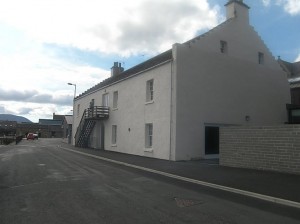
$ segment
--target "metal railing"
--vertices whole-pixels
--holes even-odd
[[[93,118],[97,119],[104,118],[108,118],[109,116],[109,107],[103,106],[94,106],[89,108],[84,111],[84,115],[85,119],[89,119]]]
[[[98,120],[105,119],[109,118],[109,107],[103,106],[95,106],[93,107],[92,107],[85,109],[81,119],[80,123],[77,128],[77,130],[75,136],[75,145],[77,145],[81,135],[82,135],[85,130],[84,131],[85,124],[87,120]]]
[[[22,140],[23,136],[23,135],[19,136],[10,136],[0,137],[0,145],[7,145],[13,143],[14,141],[16,145],[17,144]]]

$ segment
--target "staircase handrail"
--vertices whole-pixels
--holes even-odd
[[[86,117],[85,113],[86,115],[86,109],[85,109],[80,122],[77,128],[75,136],[75,144],[76,146],[80,136],[80,134],[83,128],[84,124],[84,122]]]

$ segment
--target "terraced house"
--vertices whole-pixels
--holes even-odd
[[[170,160],[185,160],[217,157],[219,152],[219,128],[228,125],[259,125],[282,124],[287,121],[286,104],[290,104],[290,94],[288,81],[285,73],[257,33],[249,23],[249,8],[243,1],[231,0],[225,5],[227,12],[227,17],[226,21],[204,34],[184,43],[175,43],[171,49],[136,66],[124,71],[120,63],[115,62],[111,70],[111,77],[96,85],[77,97],[74,101],[73,144],[77,146],[81,146]]]

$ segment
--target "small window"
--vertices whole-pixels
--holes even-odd
[[[115,91],[113,94],[113,107],[114,109],[118,108],[118,91]]]
[[[258,52],[258,63],[260,64],[264,64],[264,54],[262,52]]]
[[[108,107],[109,105],[109,94],[107,93],[105,94],[103,94],[102,97],[102,106]]]
[[[81,115],[80,114],[80,104],[78,104],[77,107],[77,116]]]
[[[95,100],[93,98],[90,102],[90,108],[93,108],[95,103]]]
[[[228,52],[228,46],[226,41],[222,41],[221,39],[220,44],[220,49],[221,53],[227,54]]]
[[[154,80],[152,79],[153,80],[148,80],[146,84],[146,101],[148,102],[153,101],[154,95]]]
[[[152,123],[148,123],[147,125],[146,123],[145,130],[145,147],[148,148],[152,148],[153,142],[153,125]]]
[[[112,125],[112,137],[111,141],[113,145],[117,144],[117,125]]]

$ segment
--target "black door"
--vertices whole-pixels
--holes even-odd
[[[219,154],[219,127],[206,126],[205,129],[205,154]]]

